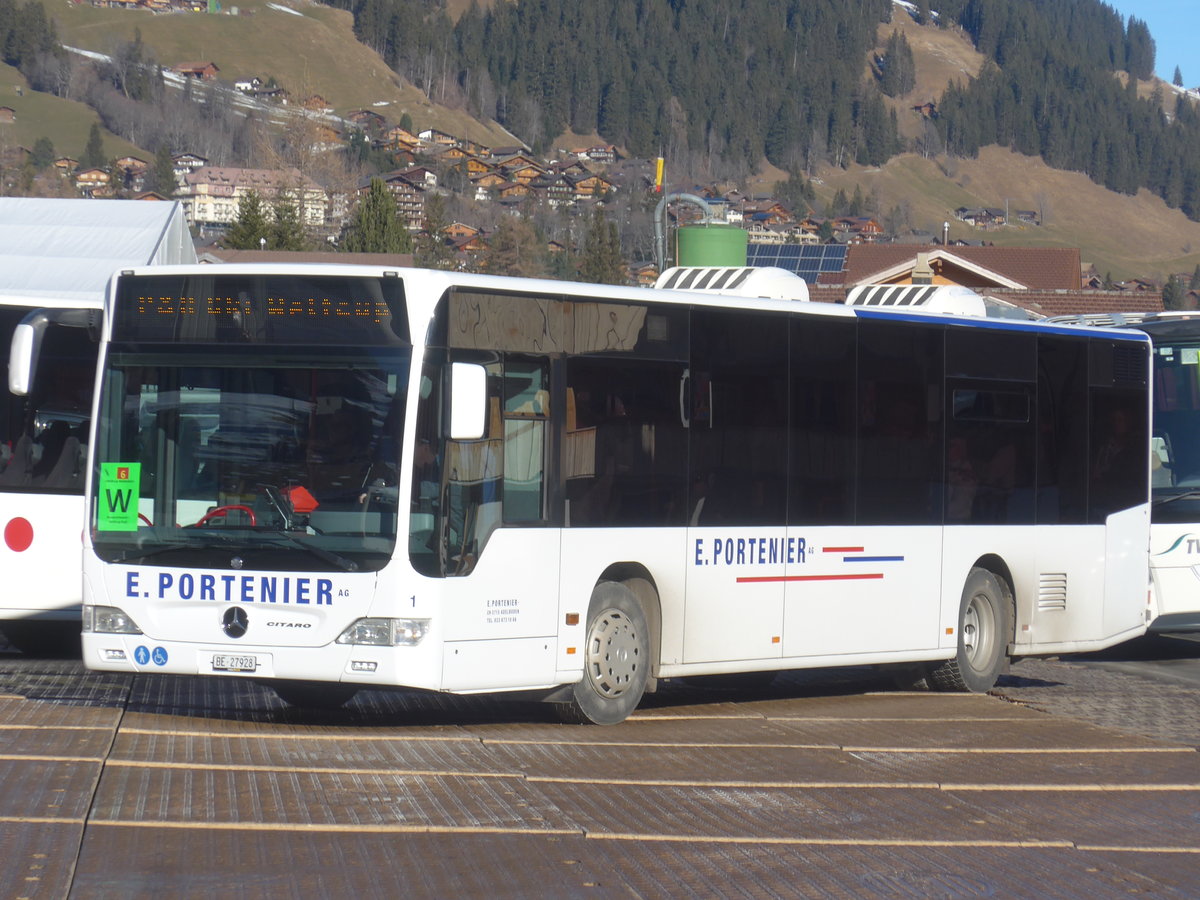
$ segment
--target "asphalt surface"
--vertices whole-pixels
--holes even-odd
[[[30,658],[0,649],[0,898],[400,897],[1076,898],[1200,896],[1200,646],[1196,641],[1155,637],[1088,658],[1020,661],[988,697],[896,690],[887,674],[868,669],[785,673],[767,687],[734,690],[703,682],[665,684],[628,722],[609,728],[559,725],[543,705],[406,692],[363,692],[343,710],[319,713],[286,707],[261,685],[241,680],[88,673],[74,658]]]

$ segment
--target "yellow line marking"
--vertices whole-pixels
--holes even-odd
[[[1200,854],[1200,848],[1192,847],[1134,847],[1080,844],[1076,848],[1082,851],[1097,852],[1145,852],[1168,853]]]
[[[594,779],[529,775],[524,779],[531,783],[567,784],[597,786],[684,787],[704,789],[727,788],[758,788],[812,790],[914,790],[998,792],[1112,792],[1183,792],[1200,791],[1200,784],[1060,784],[979,784],[924,782],[780,781],[750,781],[718,780],[708,781],[673,779]]]
[[[307,832],[328,833],[473,834],[559,836],[565,835],[586,836],[579,828],[552,828],[538,829],[509,826],[450,826],[390,824],[286,823],[163,821],[117,820],[93,819],[88,822],[88,826],[100,826],[189,830],[220,830],[276,832]]]
[[[195,761],[173,762],[145,761],[121,759],[110,759],[106,766],[117,768],[172,769],[191,771],[212,770],[222,772],[256,772],[260,773],[362,775],[387,777],[400,776],[409,776],[467,778],[501,778],[520,779],[524,777],[522,773],[442,770],[320,766],[302,766],[290,764],[233,764]]]
[[[765,716],[766,721],[775,722],[800,723],[846,723],[850,724],[895,723],[941,723],[946,722],[1007,723],[1011,722],[1062,724],[1051,717],[1033,713],[1026,716],[946,716],[924,717],[856,717],[820,716]]]
[[[207,739],[217,738],[243,740],[335,741],[345,743],[379,741],[412,742],[458,742],[481,743],[481,738],[477,736],[394,735],[350,732],[313,734],[274,732],[238,732],[183,730],[162,730],[134,727],[123,727],[117,732],[118,736],[131,735],[142,735],[172,737],[193,737]]]
[[[808,750],[841,750],[837,744],[816,744],[769,742],[702,742],[690,743],[655,741],[587,741],[512,739],[501,738],[497,739],[484,737],[480,740],[484,746],[491,745],[577,747],[617,747],[659,749],[668,748],[680,750],[693,749],[785,749]]]
[[[724,836],[704,836],[600,833],[588,832],[586,838],[600,840],[679,843],[761,844],[805,846],[885,847],[995,848],[1074,849],[1073,842],[1065,840],[1020,840],[986,839],[970,840],[927,839],[811,838]]]
[[[32,731],[89,731],[112,732],[116,730],[116,721],[112,725],[96,726],[72,725],[13,724],[0,724],[0,731],[9,730]]]
[[[726,781],[722,780],[706,781],[663,779],[592,779],[551,776],[527,776],[526,780],[531,783],[542,783],[618,786],[720,788],[826,789],[877,789],[940,790],[940,785],[935,782],[905,782],[887,783],[865,782],[810,782],[788,781]]]
[[[1198,749],[1190,747],[1071,748],[955,748],[919,747],[842,746],[840,749],[848,753],[897,753],[920,754],[1032,754],[1040,755],[1053,754],[1085,754],[1196,753]]]
[[[50,817],[28,816],[0,816],[0,824],[64,824],[83,825],[88,821],[82,817]]]
[[[1187,792],[1200,791],[1200,784],[1080,784],[1076,785],[1064,784],[1043,785],[1027,784],[1002,785],[998,784],[956,784],[948,783],[940,785],[940,790],[947,791],[1068,792]]]

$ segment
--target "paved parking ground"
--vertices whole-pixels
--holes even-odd
[[[609,728],[558,725],[541,705],[407,693],[364,692],[342,712],[319,714],[288,709],[259,684],[232,680],[88,674],[74,661],[30,660],[14,654],[0,656],[0,896],[17,898],[246,897],[779,897],[783,898],[1188,897],[1200,896],[1200,761],[1196,741],[1168,739],[1037,707],[1039,699],[1061,705],[1069,678],[1088,680],[1092,706],[1119,694],[1120,674],[1080,675],[1052,661],[1019,663],[992,697],[893,691],[872,672],[788,673],[764,690],[742,692],[669,684],[628,722]]]

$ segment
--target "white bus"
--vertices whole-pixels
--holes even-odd
[[[865,664],[920,664],[936,688],[987,691],[1010,656],[1095,650],[1145,632],[1147,612],[1149,341],[1144,335],[805,303],[413,270],[242,265],[132,269],[115,275],[108,293],[94,423],[84,558],[84,660],[91,669],[251,677],[266,680],[288,702],[344,702],[359,688],[397,686],[449,692],[538,692],[569,721],[617,723],[663,678]]]
[[[0,563],[4,578],[4,600],[0,602],[0,627],[11,644],[23,650],[35,652],[65,647],[79,631],[81,592],[79,557],[84,524],[83,499],[86,470],[86,455],[99,334],[100,298],[88,307],[75,302],[41,309],[0,297],[0,349],[11,378],[0,394],[0,525],[3,529]],[[35,342],[19,344],[17,358],[10,359],[10,345],[20,323],[38,335],[36,357],[30,353]],[[36,371],[36,381],[31,383],[27,374]]]
[[[1153,342],[1151,461],[1152,495],[1150,565],[1155,601],[1156,617],[1150,626],[1150,631],[1200,631],[1200,312],[1166,312],[1082,315],[1055,320],[1094,326],[1136,328],[1148,334]]]

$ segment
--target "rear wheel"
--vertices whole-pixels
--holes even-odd
[[[649,629],[641,605],[627,586],[615,582],[600,582],[593,591],[589,606],[583,678],[572,687],[571,700],[558,704],[559,717],[566,723],[615,725],[628,717],[638,705],[646,688],[650,669]]]
[[[1005,664],[1007,646],[1012,630],[1012,602],[1010,594],[999,578],[988,570],[976,567],[971,570],[964,587],[959,615],[956,657],[932,667],[927,678],[931,687],[938,691],[985,692],[993,687]]]

